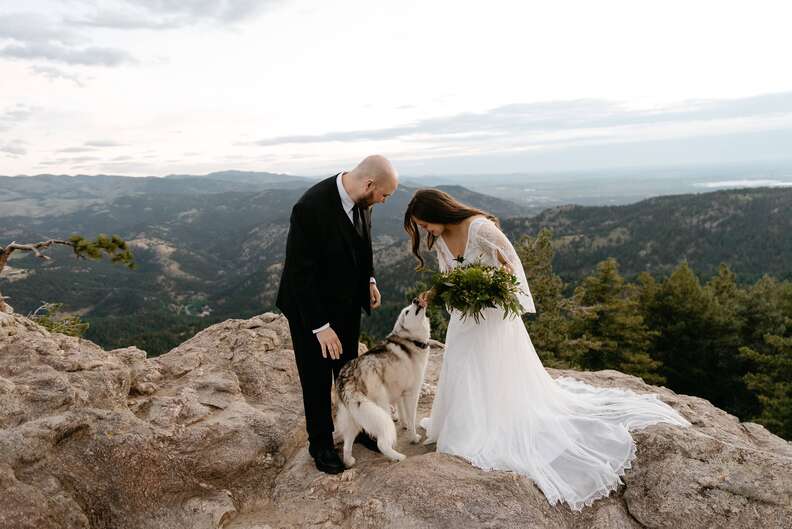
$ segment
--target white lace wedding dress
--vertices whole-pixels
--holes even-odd
[[[502,309],[486,309],[484,316],[477,325],[471,317],[462,322],[458,311],[452,309],[446,336],[446,349],[430,418],[423,419],[420,424],[427,432],[427,443],[436,442],[438,451],[460,456],[483,469],[509,470],[531,477],[551,504],[565,502],[576,511],[618,488],[625,470],[630,468],[636,453],[636,446],[629,432],[661,421],[686,428],[690,423],[655,394],[640,394],[624,389],[598,388],[570,377],[551,378],[538,357],[522,320],[516,317],[504,319]],[[497,251],[505,258],[518,278],[523,291],[520,300],[524,312],[536,312],[522,264],[511,243],[492,220],[478,216],[469,226],[464,262],[498,265]],[[440,236],[435,245],[441,272],[459,265]]]

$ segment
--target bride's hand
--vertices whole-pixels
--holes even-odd
[[[509,273],[514,274],[514,271],[505,258],[501,254],[498,250],[497,255],[498,261],[501,263],[502,267],[506,269]]]
[[[418,297],[424,307],[428,305],[431,301],[434,296],[434,289],[429,289],[419,294]]]

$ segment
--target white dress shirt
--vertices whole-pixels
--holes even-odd
[[[346,173],[342,171],[337,175],[336,181],[343,208],[351,222],[354,224],[353,210],[355,203],[346,190],[343,184],[342,175]],[[317,333],[329,327],[329,322],[318,328],[313,330],[313,333]],[[376,284],[375,278],[371,276],[370,283]],[[361,222],[365,221],[364,220],[361,215]]]

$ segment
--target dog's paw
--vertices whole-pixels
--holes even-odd
[[[418,444],[421,440],[421,435],[416,433],[415,434],[409,435],[408,438],[411,444]]]
[[[344,459],[344,464],[346,468],[350,468],[355,465],[356,461],[356,460],[353,456],[349,456],[349,457]]]
[[[395,462],[400,462],[406,459],[406,457],[404,454],[398,453],[396,456],[395,454],[392,460]]]

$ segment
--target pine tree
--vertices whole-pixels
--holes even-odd
[[[775,433],[788,439],[792,438],[792,336],[792,282],[780,282],[766,274],[745,292],[738,310],[743,329],[739,355],[747,363],[741,377],[751,394],[755,406],[743,415],[763,424]]]
[[[703,287],[687,262],[683,262],[660,284],[645,310],[650,329],[659,332],[650,351],[651,357],[664,363],[661,372],[667,378],[668,386],[675,391],[707,398],[714,404],[732,413],[738,413],[741,400],[749,399],[749,395],[735,375],[740,369],[735,360],[739,338],[739,322],[735,319],[733,307],[719,303],[715,291],[728,292],[730,288],[727,274],[713,284]]]
[[[746,292],[738,286],[736,276],[726,264],[721,264],[718,273],[707,284],[705,288],[712,298],[711,313],[712,322],[716,331],[709,346],[716,363],[712,366],[716,383],[712,397],[721,407],[741,417],[750,416],[757,413],[759,404],[755,396],[747,387],[743,378],[750,366],[744,357],[739,354],[739,347],[745,343],[745,333],[748,328],[743,317],[746,300]]]
[[[756,372],[746,374],[744,378],[749,388],[757,393],[762,408],[761,413],[754,419],[775,433],[787,439],[792,439],[792,337],[787,337],[767,335],[765,339],[767,347],[766,352],[761,352],[748,347],[742,347],[739,353],[756,364]],[[792,320],[787,321],[788,328],[792,328]]]
[[[702,385],[711,375],[712,362],[708,359],[707,350],[712,333],[711,324],[708,318],[711,303],[711,299],[703,290],[697,278],[685,261],[675,269],[671,276],[656,287],[656,292],[646,308],[647,319],[650,329],[659,332],[652,346],[652,357],[663,362],[662,374],[666,377],[669,387],[679,392],[702,395],[705,389]]]
[[[640,311],[639,289],[632,285],[627,284],[618,271],[618,264],[615,259],[611,258],[599,263],[594,273],[584,279],[576,289],[574,297],[576,304],[584,308],[589,315],[584,318],[578,318],[574,324],[580,336],[591,341],[592,346],[578,357],[577,365],[585,369],[614,369],[641,377],[648,383],[661,384],[665,382],[664,377],[659,374],[660,362],[651,358],[648,352],[654,333],[649,330]]]
[[[641,272],[637,278],[637,297],[639,305],[639,310],[645,321],[648,321],[649,309],[653,304],[659,290],[659,285],[656,279],[649,272]]]
[[[45,303],[28,316],[28,317],[51,332],[56,332],[77,337],[82,337],[89,328],[89,323],[84,321],[77,315],[68,315],[62,314],[63,303]]]
[[[767,345],[764,338],[767,335],[784,335],[787,327],[786,315],[792,316],[792,308],[785,307],[785,292],[784,285],[768,275],[764,275],[740,297],[737,309],[738,317],[743,324],[741,344],[759,350]]]
[[[716,300],[726,306],[736,307],[736,302],[739,298],[740,292],[736,280],[736,274],[724,263],[720,263],[718,274],[708,282],[708,286],[711,290]]]
[[[560,277],[554,273],[552,264],[555,253],[552,243],[552,231],[545,228],[535,237],[523,236],[516,246],[536,308],[536,315],[524,315],[524,320],[532,342],[544,365],[552,367],[564,368],[573,366],[577,357],[591,346],[588,340],[577,336],[573,336],[571,327],[572,321],[580,312],[571,299],[565,298],[563,294],[564,284]]]

